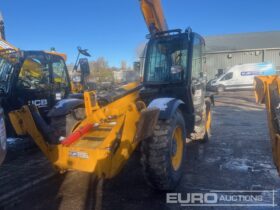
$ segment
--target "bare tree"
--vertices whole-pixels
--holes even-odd
[[[121,63],[121,69],[123,70],[127,70],[127,62],[124,60],[122,60]]]

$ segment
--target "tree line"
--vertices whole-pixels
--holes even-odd
[[[90,75],[89,79],[92,81],[97,82],[113,82],[114,80],[114,71],[127,70],[131,70],[133,69],[129,66],[128,66],[126,61],[122,61],[121,63],[121,67],[120,68],[112,66],[113,67],[109,66],[108,62],[104,57],[100,57],[93,61],[89,61],[90,71]],[[69,64],[67,66],[70,73],[71,75],[74,65],[75,64]]]

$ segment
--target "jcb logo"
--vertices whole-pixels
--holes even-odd
[[[33,100],[28,102],[29,105],[33,104],[34,105],[39,108],[46,107],[47,107],[48,103],[47,99],[40,99],[38,100]]]

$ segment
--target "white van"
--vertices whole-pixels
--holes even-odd
[[[210,80],[207,86],[209,86],[207,88],[213,91],[224,92],[222,91],[229,90],[236,90],[253,89],[254,77],[260,75],[275,75],[276,71],[275,66],[271,63],[249,63],[251,64],[236,65],[231,68],[225,73],[216,79]]]

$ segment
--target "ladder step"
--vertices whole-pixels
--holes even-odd
[[[94,129],[96,130],[94,131],[110,131],[113,129],[110,127],[99,127]]]
[[[103,128],[111,128],[115,126],[116,124],[116,122],[110,122],[112,123],[107,123],[100,125],[99,129],[100,127]]]
[[[102,141],[106,138],[104,137],[97,137],[85,136],[87,137],[83,137],[82,140],[86,140],[95,141]]]

